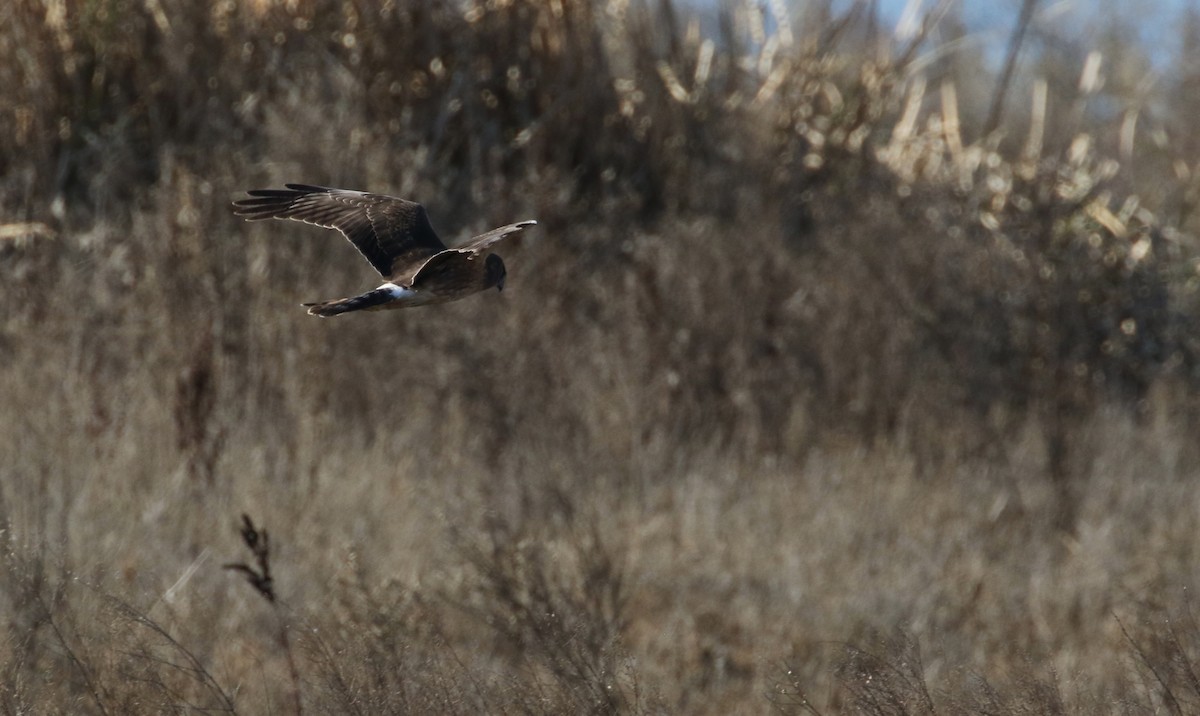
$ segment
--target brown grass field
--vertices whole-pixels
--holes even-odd
[[[703,17],[682,1],[548,0],[442,3],[413,0],[10,0],[0,17],[0,585],[0,711],[13,714],[162,713],[1200,714],[1200,631],[1193,597],[1200,584],[1200,315],[1197,201],[1200,16],[1184,13],[1179,51],[1147,86],[1147,62],[1115,17],[1072,53],[1033,26],[1005,90],[1002,69],[977,57],[952,5],[905,32],[882,26],[872,4],[727,3]],[[503,246],[509,287],[444,306],[316,320],[298,305],[369,289],[369,268],[338,235],[298,224],[240,222],[229,207],[245,191],[286,181],[368,189],[422,200],[445,239],[531,216],[541,225]]]

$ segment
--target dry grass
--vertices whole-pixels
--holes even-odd
[[[1191,179],[1137,193],[1136,176],[1109,160],[1111,128],[1085,111],[1092,89],[1080,90],[1075,112],[1041,111],[1015,121],[1024,138],[970,136],[972,107],[921,61],[933,40],[883,38],[862,13],[797,23],[736,3],[708,25],[669,3],[519,2],[471,5],[304,2],[16,2],[0,11],[0,81],[15,89],[0,112],[0,229],[0,362],[0,512],[3,555],[0,704],[6,712],[615,713],[1059,713],[1193,711],[1200,700],[1191,594],[1195,588],[1196,254],[1186,226],[1170,225]],[[317,322],[296,305],[362,287],[364,265],[340,239],[298,226],[241,224],[227,210],[239,190],[288,181],[322,182],[420,197],[447,237],[531,214],[542,227],[504,250],[511,274],[506,292],[433,309]]]

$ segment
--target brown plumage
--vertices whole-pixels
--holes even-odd
[[[340,231],[387,281],[374,290],[352,297],[316,303],[306,303],[310,314],[325,317],[358,310],[383,310],[452,301],[492,287],[503,288],[506,270],[499,255],[485,253],[493,244],[538,222],[527,220],[497,228],[475,237],[458,247],[447,248],[434,232],[423,206],[417,203],[385,195],[298,184],[286,184],[284,189],[250,190],[249,198],[234,202],[234,213],[249,220],[290,219]]]

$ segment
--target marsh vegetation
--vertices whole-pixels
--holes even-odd
[[[1197,585],[1200,345],[1196,229],[1200,16],[1183,12],[1174,55],[1151,57],[1119,13],[1076,42],[1061,41],[1034,11],[1008,81],[1005,56],[985,58],[951,5],[896,30],[869,4],[738,3],[702,15],[686,3],[567,0],[446,3],[399,0],[11,0],[0,15],[0,500],[0,706],[6,713],[870,713],[1193,713],[1200,708],[1200,637],[1191,600]],[[505,247],[507,290],[433,308],[315,320],[298,305],[362,289],[366,265],[341,238],[300,225],[240,223],[228,208],[241,191],[289,181],[367,189],[422,200],[444,239],[531,216],[541,225]]]

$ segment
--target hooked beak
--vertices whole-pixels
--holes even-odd
[[[497,284],[497,290],[498,292],[503,291],[505,282],[505,278],[503,277],[502,277]]]

